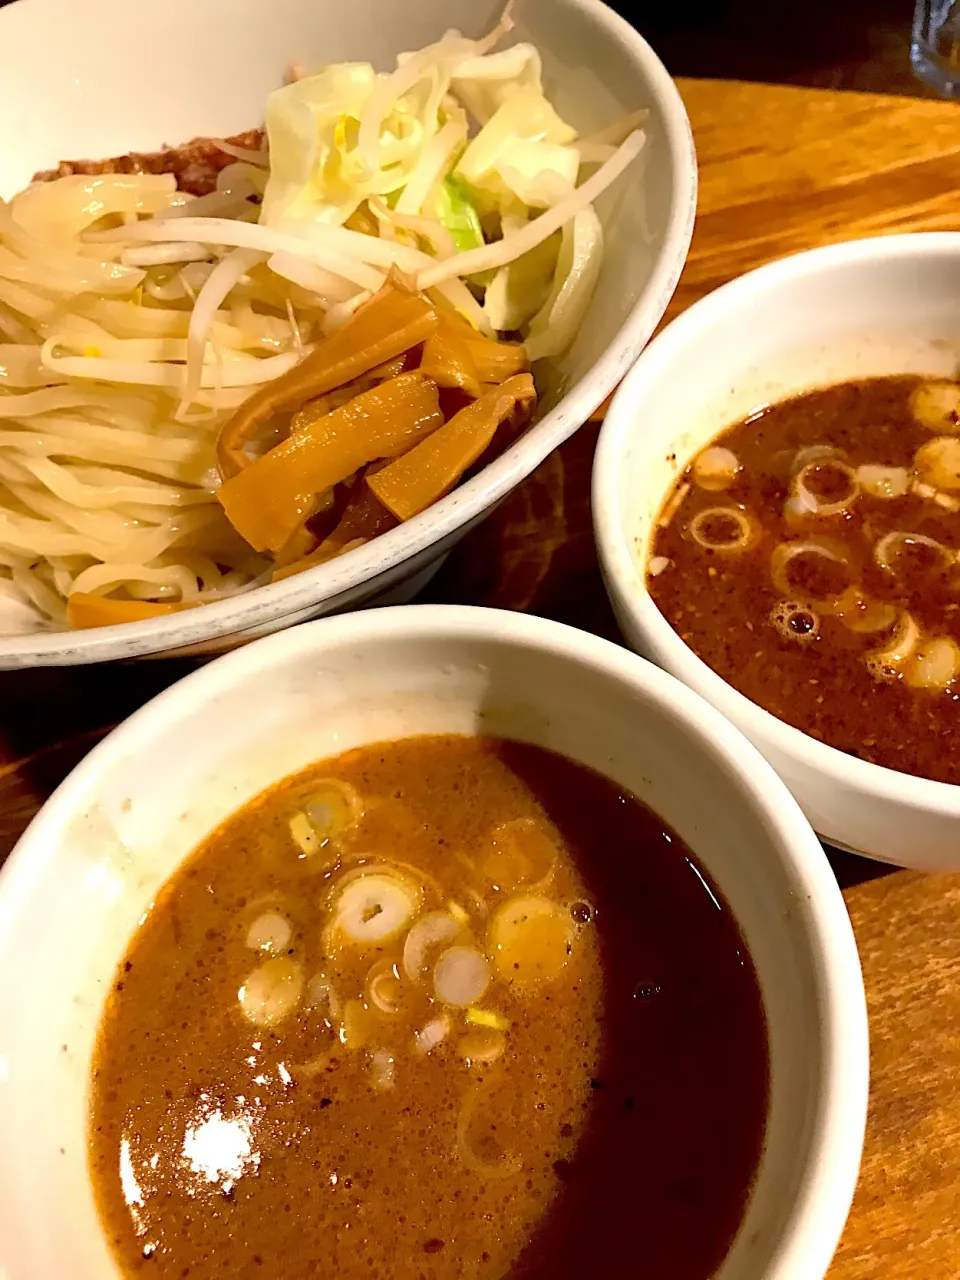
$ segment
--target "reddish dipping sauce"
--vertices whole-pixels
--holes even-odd
[[[655,604],[687,645],[734,688],[781,720],[851,755],[896,770],[949,783],[960,781],[960,385],[906,376],[854,380],[784,401],[730,428],[688,467],[664,504],[648,567],[648,586]]]

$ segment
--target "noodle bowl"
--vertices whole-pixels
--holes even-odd
[[[311,241],[297,229],[261,220],[258,189],[269,183],[277,151],[262,146],[258,130],[243,142],[227,141],[217,167],[220,179],[199,195],[176,190],[176,172],[123,172],[146,157],[122,157],[120,173],[103,172],[101,161],[72,161],[59,167],[60,180],[36,185],[26,194],[47,196],[59,187],[109,183],[151,187],[155,212],[100,214],[78,231],[70,213],[43,219],[42,236],[34,225],[22,234],[46,250],[31,261],[0,236],[2,266],[0,316],[4,391],[24,401],[13,414],[5,404],[0,432],[17,435],[16,467],[0,478],[2,505],[14,524],[51,519],[7,492],[6,483],[27,484],[45,500],[46,478],[67,475],[54,496],[81,508],[54,524],[56,552],[71,559],[54,567],[34,556],[34,538],[22,538],[8,551],[56,595],[43,619],[22,587],[3,589],[21,631],[62,627],[67,592],[141,606],[146,619],[193,602],[240,595],[235,607],[218,604],[207,620],[191,613],[159,619],[159,625],[77,641],[38,636],[34,642],[0,641],[4,655],[56,654],[71,662],[79,656],[166,648],[257,625],[277,625],[335,596],[370,594],[388,585],[375,580],[388,570],[396,581],[405,562],[421,557],[405,574],[421,568],[440,538],[455,533],[513,486],[593,409],[638,341],[634,325],[642,320],[644,338],[656,316],[645,314],[677,272],[684,220],[673,188],[672,169],[682,159],[684,185],[693,177],[679,128],[683,116],[671,85],[640,40],[631,38],[619,48],[605,99],[585,85],[571,105],[572,118],[584,124],[583,167],[574,184],[577,195],[616,153],[640,102],[651,102],[655,132],[667,142],[652,164],[664,195],[650,211],[656,280],[642,284],[652,258],[645,249],[640,292],[624,296],[617,282],[633,253],[632,228],[638,217],[619,195],[601,207],[604,229],[612,234],[613,277],[604,269],[598,286],[602,301],[568,355],[558,356],[537,378],[548,399],[539,417],[546,417],[501,465],[484,457],[475,466],[486,469],[482,482],[465,475],[464,491],[454,503],[384,537],[382,548],[347,551],[345,568],[310,574],[310,582],[278,583],[249,603],[243,589],[270,582],[273,562],[234,536],[215,507],[212,442],[233,412],[259,388],[273,383],[351,317],[395,263],[412,283],[423,287],[436,305],[455,310],[447,294],[458,294],[466,322],[473,323],[484,292],[448,266],[450,231],[440,221],[396,204],[391,190],[371,195],[356,222],[329,225],[337,244],[323,231]],[[190,124],[231,128],[263,118],[265,89],[282,79],[283,59],[299,53],[309,71],[318,55],[369,54],[379,67],[391,67],[395,51],[444,28],[429,21],[405,36],[387,11],[367,47],[357,43],[358,28],[349,15],[325,37],[322,49],[308,23],[288,25],[284,36],[253,52],[236,50],[251,64],[250,90],[225,92],[215,76],[207,82],[220,108],[212,113],[196,88],[194,60],[185,63],[184,96],[151,113],[131,109],[128,136],[119,117],[106,129],[102,113],[82,129],[72,124],[81,118],[69,109],[56,129],[33,119],[0,168],[6,215],[20,200],[13,194],[30,172],[63,156],[116,155],[127,141],[139,146],[167,137],[190,137]],[[196,361],[197,339],[191,320],[220,263],[236,260],[235,249],[258,258],[206,315],[212,323]],[[209,508],[209,526],[226,546],[211,549],[203,531],[149,557],[142,552],[142,528],[160,526],[167,543],[179,534],[183,507]],[[80,513],[118,512],[116,539],[107,557],[102,530],[94,553],[78,562],[75,540]],[[86,592],[71,590],[81,572],[101,566],[142,565],[149,573],[104,586]],[[536,4],[523,14],[523,37],[543,40],[546,65],[555,73],[558,57],[552,25]],[[96,274],[103,287],[93,291],[87,278],[56,276],[57,288],[24,275],[23,263],[31,270],[41,255],[45,271],[54,261]],[[112,101],[120,90],[109,66],[94,51],[81,73],[88,95],[96,95],[95,78]],[[151,491],[148,511],[101,505],[100,489],[122,488],[117,501],[128,504],[146,498],[147,481],[182,490],[202,489],[205,496]],[[577,11],[576,23],[612,45],[599,11]],[[223,243],[216,224],[229,224],[236,236],[271,234],[271,244]],[[202,576],[180,555],[181,545],[208,558],[214,570]],[[75,435],[61,419],[82,418],[86,448],[79,456],[72,450]],[[504,244],[515,229],[487,227],[484,250]],[[555,208],[564,197],[552,195],[524,218],[527,225]],[[160,240],[125,234],[137,221],[144,227],[155,220]],[[4,89],[4,107],[17,110],[20,74]],[[608,141],[589,131],[620,114],[620,123]],[[111,411],[119,398],[129,413],[124,438]],[[473,26],[466,8],[454,5],[441,17]],[[21,19],[5,11],[3,24],[16,45]],[[623,184],[623,194],[641,194],[638,167]],[[19,439],[39,427],[55,448]],[[50,95],[45,66],[34,77],[37,95]],[[188,399],[187,373],[198,369],[200,383]],[[564,236],[563,227],[547,234],[551,254]],[[254,461],[269,443],[265,435],[250,444]],[[156,97],[147,67],[141,86],[151,100]],[[86,475],[89,468],[121,471],[121,477]],[[56,389],[71,391],[73,403],[45,394]],[[592,376],[596,358],[602,357],[602,387]],[[626,320],[615,353],[606,346]],[[185,571],[193,574],[193,590],[181,591]],[[40,479],[36,459],[55,464]],[[0,616],[0,630],[10,636],[16,628]],[[574,391],[562,413],[556,413],[568,387]],[[118,30],[111,35],[112,46],[130,38]],[[672,239],[667,254],[660,249],[668,228]],[[440,279],[416,280],[429,267]],[[35,202],[22,202],[27,213],[41,212]],[[67,80],[64,92],[68,97],[77,81]],[[148,449],[135,431],[151,436]],[[164,589],[156,589],[157,570],[162,574]],[[488,259],[487,272],[503,270]],[[51,249],[54,230],[62,242]],[[365,252],[353,253],[362,238]]]
[[[256,460],[245,453],[214,448],[245,396],[293,370],[322,337],[348,326],[399,270],[472,335],[494,337],[499,326],[529,324],[530,354],[553,355],[563,348],[590,300],[603,240],[591,202],[641,151],[641,112],[623,122],[595,172],[575,188],[552,168],[570,156],[577,179],[576,132],[559,119],[539,89],[539,55],[531,45],[484,57],[513,24],[507,10],[496,27],[478,42],[450,34],[381,76],[357,63],[330,67],[271,96],[267,118],[278,159],[265,151],[219,169],[215,189],[193,199],[178,188],[178,173],[71,173],[34,184],[13,198],[0,217],[1,378],[15,402],[58,385],[89,385],[85,396],[73,391],[69,415],[49,412],[50,397],[8,407],[7,460],[0,469],[0,552],[10,573],[8,597],[49,626],[99,624],[145,616],[147,605],[188,607],[256,585],[271,573],[261,545],[217,500],[218,483]],[[333,506],[331,486],[366,474],[352,468],[322,486],[303,483],[296,543],[277,560],[284,573],[327,558],[323,531],[308,523]],[[429,366],[438,387],[468,388],[482,402],[481,385],[502,375],[460,371],[461,330],[442,336],[443,360],[459,367],[446,378]],[[493,86],[501,101],[480,108],[479,131],[471,141],[456,85],[464,98]],[[311,389],[317,396],[337,388],[368,390],[373,359]],[[492,443],[492,434],[452,465],[450,479],[427,486],[428,502],[442,495]],[[525,279],[504,284],[512,298],[506,311],[493,287],[515,262]],[[377,442],[355,460],[363,466],[397,451]],[[365,542],[384,522],[370,522],[336,549]],[[336,118],[327,159],[323,152],[323,110]],[[320,144],[303,141],[304,113],[322,131]],[[130,388],[121,410],[105,398],[104,387]],[[390,356],[412,352],[427,334],[418,330]],[[524,302],[532,270],[540,272],[535,301]],[[401,520],[424,504],[386,505]],[[311,398],[303,394],[270,407],[295,410]],[[513,165],[539,149],[543,152],[515,176]],[[271,423],[273,434],[290,428],[290,417]],[[457,176],[462,168],[475,175],[472,188]],[[428,90],[429,106],[417,108],[417,95]]]

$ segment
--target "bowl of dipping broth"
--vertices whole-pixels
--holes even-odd
[[[186,0],[94,0],[81,11],[68,0],[35,0],[0,12],[0,41],[15,54],[1,87],[0,367],[5,439],[0,494],[0,668],[217,651],[323,613],[413,597],[455,542],[588,418],[626,371],[660,320],[682,269],[692,230],[698,175],[688,119],[675,84],[641,35],[598,0],[526,0],[522,5],[433,0],[408,8],[383,0],[356,7],[299,0],[215,0],[198,10]]]
[[[594,473],[595,524],[605,581],[629,643],[701,693],[744,731],[780,772],[822,838],[855,853],[928,870],[960,867],[960,384],[960,235],[920,234],[853,242],[797,255],[746,274],[701,301],[667,327],[624,382],[602,432]]]
[[[826,1272],[853,1196],[864,1129],[868,1078],[867,1023],[858,957],[842,898],[814,834],[784,785],[741,733],[685,686],[624,649],[546,620],[485,610],[417,606],[366,611],[308,624],[228,654],[167,690],[99,744],[47,803],[0,874],[0,964],[32,963],[0,998],[0,1270],[18,1280],[93,1280],[151,1274],[299,1276],[580,1277],[593,1271],[688,1280],[813,1280]]]

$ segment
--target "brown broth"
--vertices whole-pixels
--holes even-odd
[[[679,1280],[707,1280],[722,1259],[739,1224],[762,1147],[768,1092],[766,1030],[757,979],[732,916],[680,840],[649,810],[600,775],[537,747],[476,737],[435,735],[354,750],[289,779],[226,820],[167,885],[131,944],[103,1018],[95,1056],[90,1127],[90,1164],[103,1221],[123,1274],[203,1280],[226,1274],[248,1277],[541,1278],[623,1274]],[[438,1010],[412,989],[399,1015],[376,1015],[366,1048],[346,1049],[302,1010],[271,1031],[253,1027],[239,1012],[237,992],[254,962],[244,934],[266,902],[294,923],[287,951],[311,973],[322,965],[323,900],[331,851],[302,859],[288,824],[324,778],[342,778],[364,797],[365,816],[341,843],[343,867],[371,848],[418,869],[431,908],[451,897],[466,908],[478,939],[499,894],[484,876],[494,826],[531,818],[558,840],[559,854],[543,893],[561,905],[577,926],[566,967],[554,981],[526,989],[495,981],[479,1003],[509,1018],[505,1054],[495,1064],[465,1063],[457,1053],[461,1025],[428,1057],[411,1052],[412,1031]],[[457,1120],[478,1079],[484,1082],[469,1141],[504,1177],[482,1177],[457,1154]],[[325,964],[348,997],[377,953],[360,960],[347,950]],[[370,1048],[389,1044],[396,1060],[393,1088],[371,1088]],[[320,1057],[320,1070],[301,1076],[296,1065]],[[384,943],[386,958],[401,954],[397,943]]]
[[[849,754],[892,769],[945,782],[960,783],[960,680],[937,689],[911,687],[908,666],[870,663],[868,654],[884,647],[896,628],[857,633],[828,610],[816,609],[816,635],[802,634],[808,622],[800,618],[792,639],[770,620],[785,596],[774,584],[771,572],[773,549],[786,542],[822,536],[849,558],[836,583],[802,581],[811,564],[798,563],[796,599],[816,589],[826,593],[852,580],[875,605],[890,605],[887,617],[909,611],[924,635],[960,640],[960,570],[927,565],[921,547],[908,573],[889,573],[877,565],[874,549],[883,535],[898,530],[933,538],[952,552],[960,549],[960,501],[953,511],[912,490],[899,498],[879,498],[863,492],[847,510],[829,516],[787,515],[790,459],[804,446],[834,446],[853,469],[866,463],[905,468],[914,480],[914,454],[938,434],[915,419],[910,398],[923,380],[909,375],[851,381],[787,400],[727,430],[714,443],[732,450],[742,465],[732,486],[721,492],[706,491],[694,483],[694,468],[689,466],[675,488],[690,487],[667,525],[657,530],[649,555],[670,562],[647,581],[653,600],[672,627],[699,657],[745,696],[780,719]],[[697,513],[716,506],[732,506],[749,515],[759,536],[744,552],[704,550],[690,538],[689,525]],[[959,496],[940,489],[940,501],[952,505]]]

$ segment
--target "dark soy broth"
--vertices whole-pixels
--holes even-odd
[[[650,595],[675,631],[711,668],[752,701],[802,731],[859,758],[903,772],[948,783],[960,780],[960,384],[897,375],[856,381],[817,390],[773,406],[726,431],[687,468],[664,505],[647,566]]]

